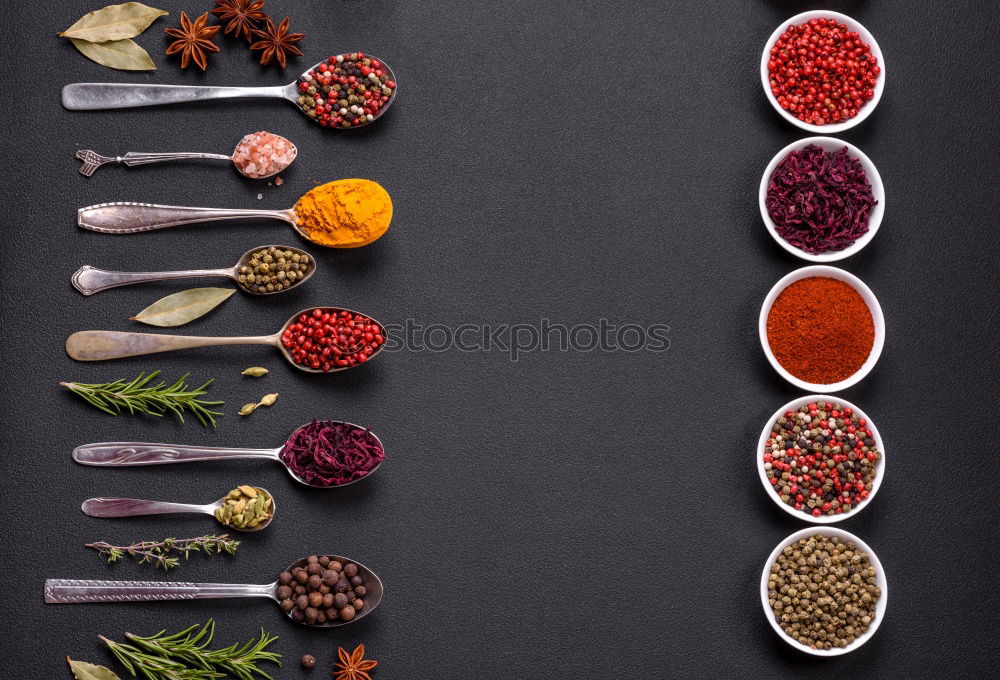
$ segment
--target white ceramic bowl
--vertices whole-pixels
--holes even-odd
[[[766,494],[783,510],[795,518],[816,524],[831,524],[856,515],[873,500],[881,485],[885,474],[885,452],[884,443],[872,419],[858,407],[849,401],[828,395],[808,395],[791,401],[779,408],[767,421],[761,433],[755,453],[756,465],[759,478]],[[796,509],[782,501],[769,481],[764,466],[763,456],[765,445],[771,434],[775,421],[789,410],[796,411],[803,406],[814,402],[833,402],[852,409],[859,419],[865,419],[881,456],[875,465],[876,475],[868,497],[853,507],[850,511],[835,515],[823,515],[816,517],[809,513]]]
[[[847,258],[857,253],[871,241],[883,220],[885,209],[885,189],[877,168],[861,150],[851,144],[832,137],[808,137],[789,144],[775,155],[765,170],[760,183],[759,192],[759,208],[766,228],[775,241],[787,251],[800,258],[814,262],[832,262]],[[811,254],[793,245],[780,236],[766,206],[767,191],[770,180],[777,166],[793,151],[800,150],[813,143],[827,151],[838,151],[846,147],[849,154],[859,160],[869,182],[876,202],[870,213],[868,223],[868,231],[847,248],[837,251],[829,251],[819,254]]]
[[[806,653],[818,656],[837,656],[854,651],[867,642],[879,627],[885,616],[887,605],[887,582],[884,569],[875,552],[864,542],[852,534],[839,528],[832,527],[809,527],[793,533],[780,542],[771,553],[765,563],[760,584],[762,606],[767,620],[783,640],[793,647]],[[821,650],[811,648],[796,641],[783,631],[776,621],[769,602],[767,585],[771,566],[783,548],[799,540],[817,534],[838,538],[844,541],[852,541],[860,549],[867,553],[870,563],[876,568],[876,582],[882,593],[875,606],[875,616],[867,631],[845,647]]]
[[[852,128],[867,118],[878,104],[884,91],[887,71],[884,57],[874,37],[864,26],[852,18],[840,13],[826,10],[816,10],[801,13],[790,18],[777,27],[765,44],[761,60],[761,79],[764,91],[771,104],[780,115],[795,126],[817,134],[836,133]],[[786,32],[790,26],[802,24],[812,19],[821,17],[834,20],[845,25],[853,32],[857,32],[862,40],[870,46],[872,55],[877,59],[877,64],[881,69],[876,81],[873,98],[863,105],[856,116],[846,121],[822,125],[816,125],[802,121],[781,107],[771,91],[767,64],[770,58],[770,51],[780,36]]]
[[[885,322],[881,308],[873,292],[857,277],[839,268],[822,265],[813,265],[798,269],[786,275],[775,284],[764,299],[759,316],[758,327],[760,341],[766,357],[777,372],[787,381],[805,391],[819,393],[839,391],[855,385],[867,375],[878,361],[885,342]],[[790,284],[801,279],[818,276],[831,278],[847,282],[859,293],[868,306],[872,316],[874,327],[874,343],[867,359],[855,373],[841,381],[829,384],[810,383],[793,375],[780,365],[771,350],[767,338],[767,317],[772,305],[779,294]]]

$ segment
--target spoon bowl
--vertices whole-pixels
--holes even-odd
[[[222,507],[227,498],[224,496],[216,502],[202,505],[177,503],[125,498],[90,498],[81,503],[81,510],[89,516],[107,518],[168,514],[191,513],[209,514],[219,521],[215,516],[215,510]],[[276,515],[277,507],[273,494],[262,487],[255,487],[264,491],[272,498],[272,508],[270,516],[256,527],[241,528],[224,522],[219,522],[231,530],[247,533],[257,532],[267,527]]]
[[[296,323],[300,316],[318,309],[334,312],[344,311],[356,315],[361,313],[342,308],[330,307],[304,309],[292,316],[276,334],[262,336],[227,337],[213,336],[191,336],[109,331],[80,331],[68,336],[66,343],[66,352],[72,359],[80,361],[99,361],[199,347],[250,344],[270,345],[278,348],[284,358],[297,369],[310,373],[335,373],[365,364],[383,351],[385,347],[386,329],[381,323],[366,315],[381,332],[384,341],[376,347],[364,362],[333,367],[328,371],[301,365],[295,361],[281,340],[284,332]],[[347,352],[357,351],[356,347],[337,348]]]
[[[163,581],[117,581],[62,579],[46,579],[44,587],[44,601],[50,604],[68,604],[207,599],[247,597],[269,598],[280,605],[281,600],[278,595],[279,580],[266,584],[245,584],[199,583]],[[314,628],[334,628],[358,621],[370,614],[380,604],[384,591],[384,586],[375,572],[356,560],[336,555],[327,555],[333,560],[356,565],[366,591],[364,597],[365,607],[347,622],[340,619],[311,624],[296,620],[289,611],[284,613],[295,622]],[[288,567],[288,571],[305,565],[309,558],[304,558],[293,563]]]
[[[380,439],[369,429],[344,421],[333,421],[369,433],[383,453],[383,458],[367,473],[348,482],[332,485],[324,485],[310,482],[291,469],[282,457],[285,445],[270,449],[231,448],[190,446],[154,443],[116,442],[95,443],[78,446],[72,452],[73,461],[84,465],[103,467],[126,467],[230,459],[271,459],[281,463],[295,482],[312,488],[327,489],[341,488],[369,478],[378,470],[384,460],[385,447]],[[218,504],[210,504],[193,511],[213,513]],[[133,501],[139,503],[154,503],[149,501]],[[94,516],[125,516],[108,514]],[[146,512],[130,514],[160,514]],[[100,511],[95,505],[94,513]],[[95,514],[85,509],[86,514]],[[186,513],[193,510],[178,510]],[[165,510],[162,512],[172,512],[177,510]],[[130,499],[109,499],[114,500],[134,500]]]
[[[265,245],[253,248],[245,252],[234,266],[229,268],[196,270],[183,270],[163,272],[124,272],[104,270],[87,265],[82,266],[71,276],[71,284],[81,293],[88,296],[107,289],[139,283],[186,278],[213,277],[227,277],[237,282],[239,289],[252,295],[273,295],[289,291],[306,282],[316,272],[316,260],[301,249],[285,245]],[[304,276],[291,283],[288,287],[270,292],[263,290],[255,291],[239,280],[241,266],[247,266],[255,252],[273,247],[306,258],[311,265]]]
[[[315,69],[327,61],[321,61],[308,69],[296,80],[286,85],[258,87],[226,87],[125,83],[75,83],[63,86],[61,100],[64,107],[70,110],[98,110],[140,107],[218,99],[247,98],[279,98],[288,100],[305,114],[306,110],[299,101],[299,84]],[[387,78],[397,84],[384,105],[373,116],[373,120],[345,127],[325,125],[326,129],[349,130],[364,127],[381,118],[394,102],[399,87],[393,71],[385,61],[366,53],[369,58],[378,60]],[[317,118],[306,116],[318,124]]]

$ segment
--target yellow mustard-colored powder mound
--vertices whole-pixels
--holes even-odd
[[[383,235],[388,229],[393,211],[391,199],[387,191],[376,182],[364,179],[343,179],[315,187],[305,194],[294,206],[297,224],[308,239],[318,244],[332,247],[349,248],[363,246],[371,243]]]

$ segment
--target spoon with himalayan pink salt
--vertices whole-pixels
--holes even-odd
[[[128,166],[145,165],[165,161],[198,159],[223,160],[231,161],[240,173],[251,179],[263,179],[271,177],[283,171],[293,162],[297,155],[297,149],[293,143],[278,135],[264,131],[247,134],[239,143],[231,156],[219,154],[190,152],[158,153],[128,152],[124,156],[112,157],[103,156],[91,150],[78,150],[75,156],[83,162],[79,171],[86,176],[90,176],[102,165],[109,163],[120,163]]]

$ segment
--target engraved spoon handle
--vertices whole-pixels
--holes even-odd
[[[72,285],[81,293],[88,296],[101,291],[116,287],[139,283],[185,278],[202,277],[229,277],[233,276],[233,270],[229,268],[217,269],[185,270],[158,272],[123,272],[98,269],[88,265],[84,265],[74,273],[71,279]]]
[[[227,155],[210,153],[186,152],[129,152],[124,155],[116,158],[115,160],[129,167],[168,161],[193,159],[198,160],[204,159],[211,160],[219,160],[232,161],[232,157]]]
[[[248,218],[269,218],[282,220],[295,225],[294,210],[266,210],[209,208],[159,205],[129,202],[116,202],[89,206],[78,210],[78,225],[83,228],[104,233],[135,233],[199,222]]]
[[[87,515],[95,517],[123,517],[181,513],[212,513],[211,509],[215,505],[186,504],[126,498],[91,498],[84,501],[81,506],[81,510]]]
[[[273,585],[199,583],[183,582],[78,580],[73,579],[46,579],[44,592],[46,603],[81,603],[205,599],[240,597],[264,597],[273,598]]]
[[[84,465],[113,467],[136,466],[228,459],[269,459],[280,460],[280,449],[221,448],[150,443],[105,442],[82,445],[73,450],[72,456],[75,461]]]
[[[75,83],[64,86],[62,90],[62,103],[65,108],[72,110],[90,110],[138,107],[214,99],[235,98],[287,98],[287,86],[247,87],[185,86],[177,85],[106,83]]]
[[[263,344],[277,346],[280,342],[280,335],[238,337],[188,336],[95,330],[76,332],[66,340],[66,352],[72,358],[79,361],[97,361],[192,348],[212,346],[254,344]]]

